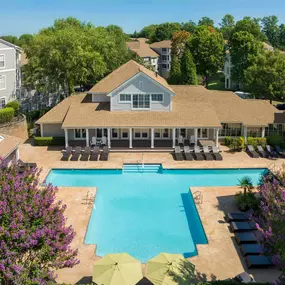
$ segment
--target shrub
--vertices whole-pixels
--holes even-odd
[[[274,146],[276,145],[280,145],[284,144],[284,137],[281,136],[277,134],[272,134],[271,136],[267,138],[268,145],[269,144]]]
[[[225,137],[225,145],[229,147],[231,143],[232,139],[231,137]]]
[[[231,150],[240,151],[244,148],[244,138],[242,137],[235,138],[227,137],[225,139],[225,145],[229,147]]]
[[[238,207],[241,211],[246,211],[250,209],[254,209],[254,210],[258,209],[259,201],[254,194],[255,193],[249,192],[245,194],[247,195],[244,195],[244,193],[240,191],[235,196],[235,200]]]
[[[260,146],[265,147],[267,143],[267,139],[266,138],[258,137],[252,138],[254,137],[248,137],[247,139],[247,143],[245,144],[250,145],[252,145],[255,149],[257,146],[258,145],[262,145]]]
[[[14,116],[18,116],[19,115],[20,105],[18,101],[16,100],[11,102],[10,102],[5,105],[5,108],[13,108],[15,113],[14,112]]]
[[[14,117],[15,112],[13,108],[5,108],[0,110],[0,123],[6,123],[12,121],[12,120]]]
[[[61,137],[34,137],[34,142],[36,146],[60,146],[65,144],[65,138]]]

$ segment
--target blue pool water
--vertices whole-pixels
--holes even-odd
[[[143,172],[135,166],[129,165],[123,170],[65,170],[55,169],[50,172],[46,180],[56,186],[91,187],[97,185],[98,189],[85,240],[85,244],[97,244],[96,254],[100,256],[110,253],[127,252],[143,262],[147,260],[161,252],[180,253],[187,257],[197,255],[196,244],[206,244],[207,240],[192,196],[188,187],[207,186],[235,186],[240,178],[247,176],[251,177],[256,186],[261,176],[268,169],[234,169],[172,170],[162,169],[157,166],[146,166]]]

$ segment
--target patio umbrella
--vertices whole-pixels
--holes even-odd
[[[181,274],[179,270],[179,266],[181,266],[181,261],[185,261],[184,257],[180,254],[178,254],[160,253],[160,254],[153,258],[148,261],[146,265],[146,278],[150,281],[155,285],[172,285],[179,284],[173,280],[173,276],[169,276],[169,272],[173,272],[179,275]]]
[[[92,281],[99,285],[133,285],[143,278],[141,266],[141,263],[130,255],[126,253],[121,253],[117,254],[108,254],[104,257],[96,262],[94,265],[93,276]]]

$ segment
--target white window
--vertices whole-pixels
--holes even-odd
[[[162,64],[162,69],[169,69],[169,64]]]
[[[131,94],[120,94],[120,102],[131,102]]]
[[[119,137],[119,129],[117,128],[113,128],[111,134],[112,138],[114,139],[118,139]]]
[[[198,138],[203,139],[207,139],[208,137],[208,129],[202,128],[204,129],[198,129]]]
[[[86,129],[75,129],[74,131],[74,135],[75,139],[82,139],[86,138]]]
[[[121,129],[121,138],[126,139],[128,139],[129,135],[129,130],[127,129]]]
[[[6,99],[7,98],[3,97],[1,98],[0,99],[0,109],[4,108],[6,104]]]
[[[5,55],[0,55],[0,68],[4,68],[5,66]]]
[[[154,129],[154,137],[157,138],[168,139],[170,136],[170,130],[168,129]]]
[[[167,48],[162,48],[163,53],[164,52],[167,52]]]
[[[163,102],[163,94],[152,94],[151,97],[152,101],[161,102]]]
[[[133,109],[150,109],[150,94],[133,94]]]
[[[162,60],[165,61],[169,61],[169,55],[162,55]]]
[[[5,90],[6,88],[6,75],[0,75],[0,90]]]
[[[149,134],[149,130],[147,129],[135,129],[134,132],[134,138],[139,139],[147,139]]]
[[[170,133],[169,129],[163,129],[162,132],[162,137],[165,138],[169,138],[170,137]]]

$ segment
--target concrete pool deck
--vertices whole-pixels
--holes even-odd
[[[213,276],[218,279],[231,278],[240,273],[246,271],[254,275],[257,281],[273,281],[278,277],[279,273],[278,269],[254,270],[247,270],[244,260],[240,255],[240,251],[234,240],[234,235],[229,231],[228,226],[224,221],[224,212],[233,211],[237,210],[234,201],[234,194],[239,190],[238,187],[199,187],[190,189],[193,193],[198,190],[203,193],[203,204],[197,206],[198,211],[204,227],[209,243],[206,245],[197,245],[198,256],[193,257],[189,260],[196,265],[196,269],[201,273],[206,274],[209,279]],[[57,271],[58,277],[57,281],[73,284],[81,280],[89,281],[92,274],[92,268],[94,263],[99,257],[95,255],[96,245],[84,245],[84,240],[92,208],[92,205],[86,205],[86,195],[89,190],[96,191],[94,188],[70,187],[60,187],[56,197],[68,205],[65,213],[68,225],[72,225],[77,233],[71,246],[79,249],[79,254],[80,264],[70,269],[65,269]],[[60,161],[61,155],[59,148],[35,147],[28,144],[20,145],[21,160],[28,162],[36,162],[42,169],[41,179],[44,179],[48,173],[52,168],[122,168],[123,163],[134,163],[141,162],[142,153],[111,153],[108,162],[96,161],[98,162],[83,162],[79,161],[75,162],[71,161],[65,162]],[[174,161],[171,154],[167,153],[144,153],[144,159],[145,163],[162,163],[164,168],[270,168],[274,165],[277,167],[281,166],[285,161],[284,159],[273,160],[260,158],[258,159],[252,159],[244,152],[232,154],[226,150],[228,149],[222,146],[224,160],[220,162],[218,161],[204,161],[200,162],[194,161]],[[83,279],[85,276],[90,278]]]

